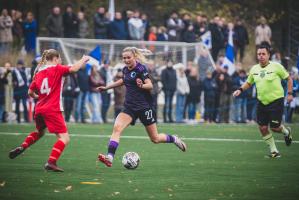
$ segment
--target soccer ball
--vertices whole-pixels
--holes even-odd
[[[138,167],[140,160],[140,159],[139,155],[135,152],[129,152],[125,153],[122,159],[122,163],[125,168],[130,169],[136,169]]]

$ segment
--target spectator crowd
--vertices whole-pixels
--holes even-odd
[[[208,123],[244,123],[256,121],[256,92],[254,87],[233,100],[231,93],[246,81],[247,74],[242,65],[246,47],[249,43],[248,32],[241,19],[237,17],[234,23],[228,22],[224,17],[216,16],[210,19],[204,14],[197,15],[194,21],[190,14],[186,13],[181,16],[176,12],[172,12],[164,23],[153,27],[147,14],[137,11],[116,12],[113,21],[109,20],[110,16],[104,7],[99,7],[92,17],[92,22],[88,20],[83,9],[77,12],[68,4],[62,14],[60,7],[54,6],[45,21],[45,25],[48,37],[87,38],[125,40],[176,41],[192,43],[200,41],[203,34],[210,30],[212,39],[212,48],[210,52],[215,63],[215,68],[205,67],[212,65],[207,57],[209,52],[204,50],[195,62],[191,61],[185,66],[181,63],[176,63],[169,57],[162,66],[151,60],[147,65],[154,87],[152,92],[155,102],[155,110],[159,113],[158,99],[163,95],[164,101],[161,111],[163,122],[172,123],[196,122],[199,118]],[[88,117],[88,122],[95,123],[106,123],[108,119],[108,110],[114,105],[114,118],[122,109],[124,100],[125,88],[121,87],[99,93],[95,87],[108,84],[122,77],[122,69],[111,66],[110,60],[105,58],[100,66],[87,65],[76,74],[67,77],[63,89],[64,112],[66,121],[72,121],[86,123]],[[27,92],[33,72],[39,61],[38,57],[32,61],[32,67],[28,68],[21,58],[13,68],[11,62],[6,62],[0,70],[0,121],[7,121],[7,115],[5,111],[5,97],[7,85],[11,84],[13,88],[14,109],[17,122],[28,122],[34,106],[34,100],[28,99]],[[35,55],[36,39],[38,30],[37,23],[32,12],[28,12],[24,17],[21,11],[3,9],[0,18],[0,54],[8,53],[15,49],[25,51],[29,54]],[[234,74],[230,75],[227,66],[223,66],[224,60],[223,52],[228,42],[228,33],[233,30],[233,38],[235,58],[238,60]],[[261,16],[260,23],[255,30],[255,45],[266,44],[271,45],[271,30],[265,18]],[[292,122],[292,118],[295,108],[295,102],[285,105],[285,121]],[[294,82],[294,97],[298,93],[299,89],[298,71],[294,70],[290,72]],[[279,53],[274,53],[271,59],[277,62],[282,62]]]

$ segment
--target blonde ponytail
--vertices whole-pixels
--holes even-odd
[[[141,49],[134,47],[127,47],[122,51],[125,52],[132,52],[132,53],[140,63],[144,63],[143,64],[148,62],[147,58],[145,57],[153,54],[150,50],[146,49]]]

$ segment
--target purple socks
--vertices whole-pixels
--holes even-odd
[[[114,157],[114,155],[118,146],[119,143],[115,141],[111,140],[110,139],[108,146],[108,155],[112,155],[110,156]]]
[[[167,134],[166,136],[167,138],[166,139],[166,143],[174,143],[175,138],[171,135]]]

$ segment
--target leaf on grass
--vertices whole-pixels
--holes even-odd
[[[190,166],[195,166],[195,164],[194,163],[190,163]]]
[[[131,179],[130,181],[129,179],[128,183],[132,183]]]
[[[4,187],[6,183],[5,181],[4,181],[0,183],[0,187]]]
[[[55,189],[54,192],[56,193],[60,192],[60,191]]]
[[[137,188],[133,191],[138,192],[139,190]]]
[[[72,190],[72,186],[68,186],[64,189],[67,191],[71,191]]]
[[[169,197],[172,197],[173,195],[174,194],[169,194]]]
[[[171,191],[169,192],[174,191],[170,188],[167,188],[167,191]]]
[[[119,193],[121,192],[115,192],[112,194],[117,195],[121,194]]]
[[[41,178],[40,181],[40,183],[43,183],[44,182]]]

